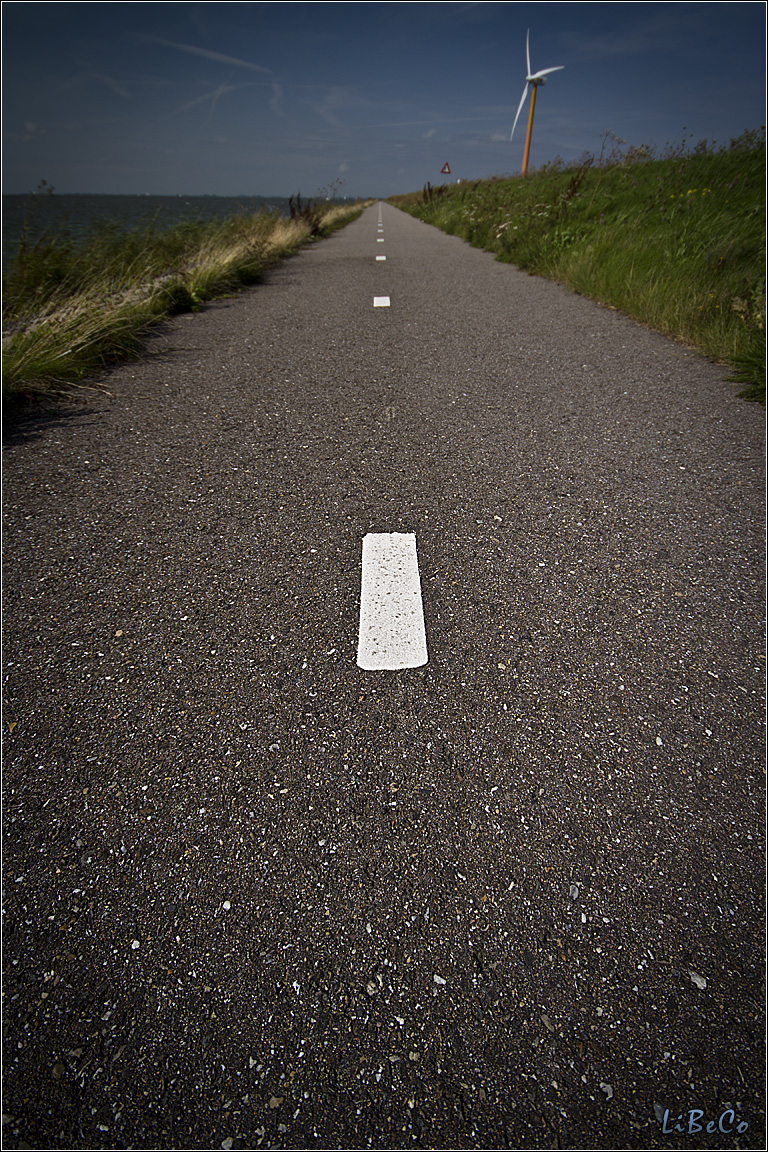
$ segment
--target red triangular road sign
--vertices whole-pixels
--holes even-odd
[[[448,162],[447,161],[441,170],[441,174],[451,174],[451,172],[450,167]]]

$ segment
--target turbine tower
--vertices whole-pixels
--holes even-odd
[[[535,73],[531,73],[531,68],[529,44],[529,30],[528,30],[526,42],[527,73],[525,86],[515,119],[510,137],[511,141],[530,86],[532,90],[527,132],[521,176],[525,177],[527,173],[537,88],[545,83],[545,77],[554,71],[563,70],[564,66],[559,66],[543,69]]]

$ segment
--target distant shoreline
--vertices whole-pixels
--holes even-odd
[[[46,193],[2,194],[2,227],[3,267],[13,257],[26,227],[28,238],[32,243],[44,236],[67,234],[76,240],[83,240],[96,223],[105,221],[127,230],[152,223],[163,229],[188,221],[203,221],[272,212],[282,217],[289,217],[289,198],[277,197],[244,196],[240,197],[136,194]]]
[[[45,235],[66,233],[76,240],[82,239],[97,222],[106,220],[127,229],[152,223],[160,227],[168,227],[187,221],[205,221],[273,212],[284,219],[290,216],[289,197],[248,195],[226,196],[215,194],[191,195],[181,194],[63,193],[2,193],[2,238],[4,267],[15,253],[26,224],[28,237],[33,242]],[[354,203],[349,197],[334,203]]]
[[[286,200],[290,197],[275,196],[263,196],[251,193],[243,193],[231,196],[222,194],[210,193],[108,193],[82,192],[61,192],[57,190],[52,195],[57,198],[83,196],[106,198],[116,197],[133,198],[141,198],[152,197],[158,199],[175,199],[179,198],[192,199],[208,199],[212,198],[234,200],[254,199],[275,200]],[[21,192],[2,192],[3,199],[21,197],[32,199],[38,194],[29,190]]]

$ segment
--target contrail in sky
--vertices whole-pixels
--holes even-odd
[[[220,97],[228,93],[236,91],[240,89],[253,86],[250,82],[236,85],[228,85],[222,84],[215,90],[192,100],[170,113],[168,115],[177,115],[206,102],[211,100],[211,106],[208,121],[212,118],[216,105]]]
[[[266,74],[272,74],[272,70],[268,68],[210,50],[191,45],[169,41],[160,37],[146,35],[141,38],[181,51],[206,58],[214,61],[248,69],[254,71]]]

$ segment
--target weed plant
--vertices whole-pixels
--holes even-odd
[[[165,229],[150,224],[129,230],[107,219],[96,222],[87,236],[79,243],[65,233],[41,237],[32,245],[27,228],[3,275],[3,396],[63,393],[75,388],[94,388],[94,371],[138,354],[151,327],[175,312],[201,309],[205,301],[258,281],[265,271],[312,239],[323,237],[360,214],[363,205],[300,204],[289,220],[274,215],[240,216],[223,221],[187,222]]]
[[[391,198],[395,205],[526,270],[562,283],[579,293],[611,306],[734,369],[729,378],[746,386],[739,395],[765,402],[765,132],[749,132],[718,149],[703,140],[692,149],[684,143],[658,157],[648,148],[628,148],[609,132],[603,135],[600,156],[587,155],[571,167],[558,160],[529,176],[489,179],[436,187],[427,184],[422,192]]]

